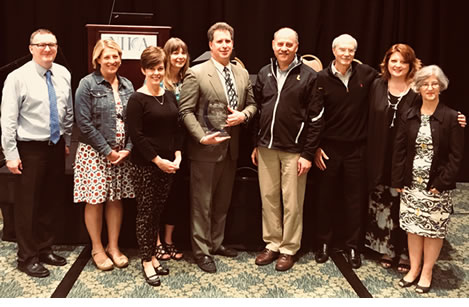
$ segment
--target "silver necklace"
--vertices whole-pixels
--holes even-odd
[[[164,103],[164,96],[165,90],[160,87],[158,87],[157,91],[156,89],[156,94],[158,94],[162,89],[163,94],[161,95],[162,99],[160,100],[156,97],[159,95],[153,95],[151,90],[150,92],[150,87],[148,86],[147,85],[147,90],[150,95],[161,105],[165,104]]]
[[[390,128],[394,127],[394,123],[395,121],[398,108],[398,106],[404,96],[408,93],[409,89],[408,87],[407,89],[399,94],[399,96],[397,96],[397,101],[394,105],[391,101],[390,93],[389,88],[387,93],[388,103],[389,107],[393,109],[393,117],[390,126]],[[396,97],[395,95],[394,97]]]
[[[165,104],[164,103],[164,94],[160,97],[162,97],[161,101],[156,97],[158,96],[153,96],[152,94],[152,97],[161,105]]]

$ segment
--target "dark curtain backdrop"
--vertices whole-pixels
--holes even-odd
[[[172,26],[172,36],[180,37],[188,44],[191,56],[194,59],[208,49],[206,32],[210,25],[218,21],[226,21],[235,28],[235,53],[244,63],[251,74],[255,74],[272,56],[271,41],[274,32],[281,27],[288,26],[298,31],[300,42],[299,53],[312,53],[319,57],[326,66],[332,59],[331,45],[333,38],[343,33],[349,33],[358,40],[357,58],[377,69],[386,50],[393,44],[399,42],[410,44],[424,64],[438,64],[450,78],[450,88],[441,96],[447,104],[469,116],[469,108],[464,89],[469,88],[467,73],[469,66],[466,56],[465,30],[467,26],[467,16],[464,1],[442,0],[365,0],[345,1],[341,0],[279,1],[257,0],[184,0],[177,1],[137,0],[116,0],[114,11],[150,12],[155,14],[154,25]],[[60,46],[57,62],[64,64],[72,71],[74,91],[80,79],[87,73],[87,53],[85,23],[107,24],[113,0],[49,0],[45,1],[1,0],[0,9],[0,68],[28,54],[28,41],[30,33],[39,27],[50,28],[57,36]],[[469,150],[466,149],[465,159],[460,175],[461,181],[469,181]],[[0,72],[0,86],[9,71],[18,66],[14,65]],[[466,135],[466,148],[469,148],[469,131]]]

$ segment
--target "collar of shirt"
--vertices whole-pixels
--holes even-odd
[[[232,70],[231,67],[231,63],[227,63],[229,64],[226,66],[223,65],[215,60],[216,59],[211,58],[212,62],[214,63],[215,67],[220,74],[224,77],[224,72],[223,74],[224,67],[227,67],[229,71],[231,76],[233,76]]]
[[[293,60],[287,68],[288,69],[282,70],[281,70],[278,64],[278,60],[276,63],[277,73],[278,76],[282,75],[286,75],[290,69],[294,67],[294,66],[298,64],[298,59],[296,55],[295,56]]]
[[[45,75],[48,70],[50,70],[52,75],[54,75],[53,63],[51,67],[52,68],[47,69],[43,67],[37,63],[33,60],[33,62],[35,66],[35,68],[39,75],[45,78]]]
[[[228,89],[226,88],[226,84],[224,75],[223,71],[224,67],[227,67],[229,70],[233,84],[235,93],[237,94],[236,81],[234,75],[232,71],[231,63],[230,63],[226,66],[224,66],[220,63],[215,60],[216,59],[211,58],[212,63],[213,62],[218,73],[219,78],[222,85],[225,91],[227,101],[229,100],[228,93]]]
[[[295,58],[285,70],[281,70],[278,65],[278,62],[276,62],[277,70],[277,87],[279,92],[281,91],[285,82],[287,77],[290,70],[297,65],[298,61],[297,57],[295,54]]]
[[[94,74],[97,84],[101,84],[106,83],[110,85],[108,81],[105,79],[104,78],[100,72],[99,69],[96,69]],[[118,87],[119,91],[123,86],[125,89],[126,85],[122,81],[120,76],[118,75],[120,74],[116,74],[116,76],[118,80]]]
[[[337,77],[344,83],[345,87],[348,87],[348,82],[351,76],[352,72],[352,66],[351,64],[344,75],[343,75],[336,69],[335,65],[335,61],[334,60],[331,66],[332,72],[336,77]]]
[[[335,66],[335,61],[334,61],[331,66],[333,74],[337,76],[345,77],[349,77],[351,75],[352,71],[352,65],[350,65],[348,69],[344,75],[343,76],[341,72],[339,72]]]

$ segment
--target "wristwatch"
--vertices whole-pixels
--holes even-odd
[[[248,115],[247,117],[246,113],[243,112],[243,113],[245,117],[243,123],[247,123],[248,121]]]

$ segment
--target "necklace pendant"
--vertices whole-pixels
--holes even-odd
[[[161,96],[161,101],[156,97],[158,96],[151,96],[161,105],[165,104],[164,103],[164,95]]]

